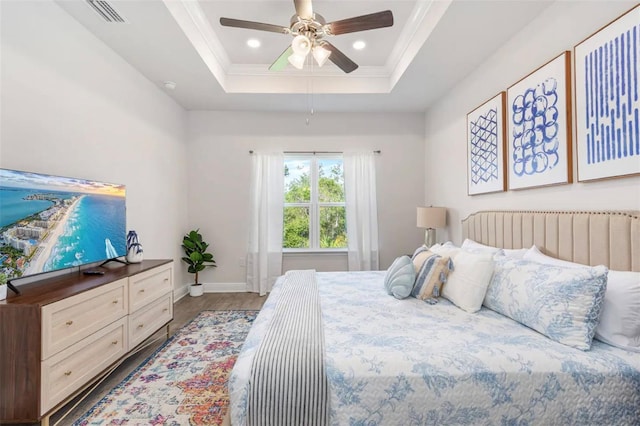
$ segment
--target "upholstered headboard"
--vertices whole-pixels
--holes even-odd
[[[504,248],[529,248],[534,244],[547,254],[561,259],[589,265],[603,264],[614,270],[623,270],[640,271],[640,212],[605,211],[601,212],[510,211],[482,211],[470,215],[462,221],[463,238],[468,238],[484,244]]]

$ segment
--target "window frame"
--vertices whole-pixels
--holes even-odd
[[[301,202],[291,203],[283,202],[283,217],[284,215],[284,209],[288,207],[309,207],[309,248],[283,248],[283,253],[346,253],[349,248],[320,248],[320,207],[344,207],[346,217],[346,193],[344,202],[319,202],[319,169],[318,164],[320,160],[338,160],[342,161],[343,169],[343,189],[344,187],[344,159],[342,154],[338,153],[284,154],[284,163],[291,160],[308,160],[310,165],[310,198],[309,202]],[[346,220],[345,222],[345,232],[346,230]]]

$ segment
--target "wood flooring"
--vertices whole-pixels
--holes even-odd
[[[155,343],[128,359],[91,392],[82,394],[52,415],[50,419],[50,425],[66,426],[71,425],[109,392],[113,388],[128,376],[135,368],[149,357],[164,341],[165,328],[152,337],[160,339]],[[266,296],[260,296],[254,293],[206,293],[202,296],[196,297],[185,296],[174,304],[174,319],[170,324],[168,334],[172,335],[179,329],[193,319],[200,312],[204,310],[260,310],[266,299]]]

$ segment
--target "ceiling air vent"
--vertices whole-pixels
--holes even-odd
[[[125,23],[127,22],[115,9],[109,2],[102,0],[86,0],[87,4],[96,12],[107,22],[112,23]]]

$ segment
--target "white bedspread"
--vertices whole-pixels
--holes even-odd
[[[515,424],[640,425],[640,355],[595,341],[591,351],[584,352],[555,342],[503,316],[484,308],[478,314],[468,314],[443,299],[437,305],[430,305],[413,298],[398,300],[386,294],[382,283],[385,272],[318,273],[325,337],[326,365],[330,390],[330,425]],[[250,332],[231,376],[230,385],[232,425],[245,425],[247,383],[252,357],[271,316],[279,292],[277,284]]]

